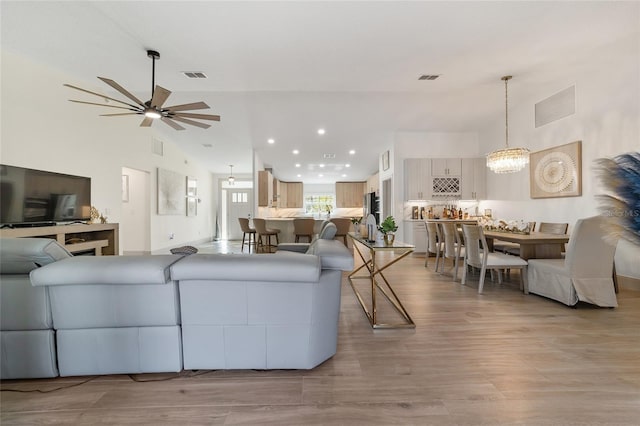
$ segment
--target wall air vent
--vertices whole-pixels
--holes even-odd
[[[207,77],[203,72],[199,72],[194,71],[190,72],[182,72],[187,78],[194,79],[206,79]]]
[[[433,80],[437,79],[440,75],[422,75],[417,79],[420,80]]]
[[[209,143],[206,143],[201,145],[204,147],[207,148],[212,148],[213,146],[213,145]]]

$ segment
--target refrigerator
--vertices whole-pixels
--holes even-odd
[[[373,214],[376,220],[376,223],[379,224],[380,223],[379,212],[379,198],[375,192],[371,192],[364,195],[363,210],[363,218],[366,219],[369,214]]]

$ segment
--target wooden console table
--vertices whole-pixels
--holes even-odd
[[[55,239],[69,251],[72,253],[77,253],[94,250],[95,255],[119,255],[119,224],[115,223],[110,224],[79,224],[7,229],[0,229],[0,237],[7,238],[22,238],[31,237],[50,238]]]

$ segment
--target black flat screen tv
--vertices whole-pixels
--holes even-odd
[[[49,224],[63,222],[85,221],[90,219],[91,195],[91,178],[0,164],[0,225],[26,225]]]

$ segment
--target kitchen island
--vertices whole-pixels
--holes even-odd
[[[265,217],[267,229],[279,229],[280,231],[278,236],[279,242],[291,243],[295,241],[295,238],[293,222],[294,219],[303,218],[313,219],[315,221],[314,230],[314,234],[319,234],[323,221],[331,219],[324,217]],[[302,242],[307,242],[303,240]]]

